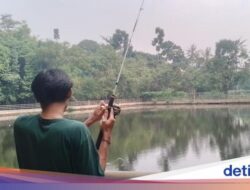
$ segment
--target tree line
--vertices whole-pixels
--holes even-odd
[[[103,37],[104,42],[100,43],[90,40],[83,40],[77,44],[71,44],[67,42],[61,42],[59,39],[59,29],[55,29],[54,40],[41,40],[31,34],[31,31],[26,22],[13,20],[11,15],[2,15],[0,18],[0,104],[25,103],[30,103],[35,101],[30,90],[30,85],[35,75],[40,71],[44,69],[57,68],[63,69],[72,79],[74,83],[74,96],[79,100],[104,99],[110,94],[115,82],[125,50],[128,46],[128,40],[129,36],[126,31],[118,29],[109,37]],[[245,41],[241,40],[222,39],[216,43],[214,52],[209,48],[202,50],[198,49],[195,45],[191,45],[189,49],[185,51],[178,45],[166,38],[164,30],[159,27],[155,29],[155,37],[152,41],[152,46],[155,46],[156,53],[152,54],[136,51],[132,47],[129,47],[128,57],[117,92],[120,98],[168,99],[170,97],[184,97],[190,94],[194,95],[201,92],[212,93],[210,94],[222,93],[227,97],[232,90],[250,90],[250,74],[249,70],[250,64],[249,53],[245,46]]]

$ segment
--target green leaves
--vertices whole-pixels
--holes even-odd
[[[129,34],[125,31],[118,29],[117,29],[113,35],[111,36],[113,37],[107,38],[103,37],[104,40],[117,51],[121,53],[124,55],[129,44]],[[129,50],[127,56],[128,57],[132,56],[133,52],[133,47],[131,46],[130,45]]]
[[[222,40],[217,43],[216,44],[215,57],[212,59],[211,64],[209,69],[213,75],[211,75],[212,80],[217,84],[218,88],[219,91],[223,91],[227,96],[229,90],[235,88],[233,87],[237,85],[237,81],[236,79],[239,72],[242,67],[247,60],[248,55],[245,53],[247,52],[245,48],[244,47],[244,41],[236,40],[237,41],[227,40]]]
[[[160,57],[168,62],[172,63],[179,66],[183,63],[185,58],[184,53],[181,47],[175,44],[174,42],[170,41],[164,41],[165,34],[163,29],[162,29],[158,27],[154,30],[157,35],[158,36],[154,38],[152,42],[152,45],[155,46],[157,52]]]
[[[29,67],[30,62],[34,53],[34,38],[30,36],[30,30],[24,22],[13,21],[10,15],[3,15],[0,19],[0,94],[0,103],[8,104],[13,103],[20,103],[26,100],[30,99],[31,95],[29,88],[31,81],[31,75],[34,76]]]
[[[104,38],[108,45],[100,44],[91,40],[84,40],[76,45],[72,45],[66,42],[61,42],[49,40],[43,41],[37,39],[31,35],[30,30],[26,23],[13,20],[10,15],[3,15],[0,19],[0,104],[19,103],[30,103],[34,101],[30,88],[30,85],[35,75],[40,71],[44,69],[55,68],[61,68],[71,77],[74,83],[74,95],[78,100],[105,99],[107,95],[111,93],[121,64],[123,55],[128,45],[128,35],[125,31],[117,29],[111,38]],[[238,40],[221,40],[216,45],[215,55],[212,55],[211,49],[200,50],[193,44],[186,53],[182,49],[172,41],[164,39],[165,35],[164,30],[160,28],[155,28],[156,35],[151,44],[156,47],[157,55],[141,52],[133,51],[131,46],[125,65],[118,88],[118,94],[119,98],[132,98],[167,99],[176,97],[180,98],[185,97],[189,94],[195,95],[198,92],[226,93],[236,88],[243,89],[250,89],[249,80],[250,74],[249,67],[250,63],[247,50],[244,46],[244,41]]]

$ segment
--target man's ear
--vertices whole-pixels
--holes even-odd
[[[67,95],[67,99],[70,99],[71,98],[73,93],[72,94],[72,90],[71,88]]]

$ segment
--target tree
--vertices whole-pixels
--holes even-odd
[[[211,48],[206,48],[204,52],[203,51],[204,63],[206,66],[212,57],[211,50]]]
[[[97,52],[100,47],[100,45],[96,42],[92,40],[84,40],[80,42],[77,46],[82,49],[86,51],[86,52],[90,52],[91,53]]]
[[[208,59],[205,56],[205,52],[203,57],[202,53],[203,55],[203,52],[202,51],[197,49],[197,48],[194,44],[192,45],[191,45],[189,49],[187,51],[187,57],[188,65],[194,67],[201,67],[204,63],[205,65],[205,59]]]
[[[161,47],[161,51],[160,55],[168,61],[176,65],[178,65],[182,64],[185,58],[184,53],[181,47],[175,44],[171,41],[166,41],[162,43]]]
[[[159,27],[158,26],[155,30],[155,33],[158,35],[153,39],[152,44],[152,45],[156,47],[156,51],[159,53],[161,49],[162,44],[164,41],[164,37],[165,35],[164,30]]]
[[[30,85],[35,75],[40,71],[44,69],[55,68],[61,68],[71,77],[74,83],[74,95],[78,100],[99,99],[105,98],[112,91],[123,56],[128,45],[128,34],[124,31],[118,30],[113,34],[111,38],[106,39],[107,44],[101,44],[94,41],[85,39],[76,45],[72,45],[66,42],[56,42],[52,40],[39,40],[32,35],[28,25],[24,22],[16,21],[12,19],[11,15],[5,15],[0,18],[0,104],[21,103],[29,103],[34,101],[32,94],[30,90]],[[164,39],[165,35],[164,30],[158,27],[155,31],[156,35],[151,44],[156,48],[157,54],[155,55],[148,53],[135,51],[131,55],[132,47],[130,49],[117,91],[120,98],[130,98],[149,97],[152,99],[169,99],[169,97],[184,97],[189,93],[204,92],[208,91],[217,93],[223,92],[227,95],[231,89],[250,89],[249,80],[250,73],[249,69],[250,61],[243,41],[239,40],[221,40],[216,45],[215,55],[211,54],[211,49],[200,50],[194,44],[190,47],[185,55],[181,47],[171,41]]]
[[[11,15],[7,14],[3,14],[5,15],[1,15],[0,22],[0,30],[2,31],[6,31],[8,32],[17,28],[21,23],[18,21],[13,20]]]
[[[104,40],[116,50],[122,52],[122,55],[124,55],[129,44],[128,45],[129,41],[129,34],[125,31],[118,29],[117,29],[114,34],[113,34],[111,38],[107,38],[103,37]],[[132,54],[133,50],[133,48],[134,47],[130,46],[128,52],[128,57]]]
[[[163,29],[162,29],[158,27],[155,29],[155,33],[158,35],[153,39],[152,44],[152,45],[156,47],[156,51],[157,51],[159,56],[169,62],[175,64],[173,65],[179,66],[184,62],[185,56],[183,51],[182,48],[171,41],[164,41],[165,34]]]
[[[215,56],[210,67],[210,72],[211,70],[213,74],[211,76],[219,85],[219,90],[223,91],[226,96],[228,95],[228,91],[233,88],[236,83],[235,79],[236,75],[239,70],[239,69],[247,59],[248,57],[247,52],[244,46],[244,41],[238,40],[232,41],[234,40],[222,40],[216,43],[216,45]]]
[[[53,31],[53,36],[56,41],[60,39],[59,29],[57,28],[56,27]]]

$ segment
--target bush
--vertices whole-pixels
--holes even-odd
[[[168,89],[164,91],[145,92],[144,91],[140,97],[142,100],[146,101],[155,100],[153,101],[166,100],[170,100],[176,98],[182,98],[187,97],[187,94],[185,92],[181,91],[175,91],[172,89]]]
[[[214,91],[210,91],[212,92],[205,92],[201,94],[200,93],[200,98],[207,99],[220,99],[225,98],[225,94],[222,92]]]

